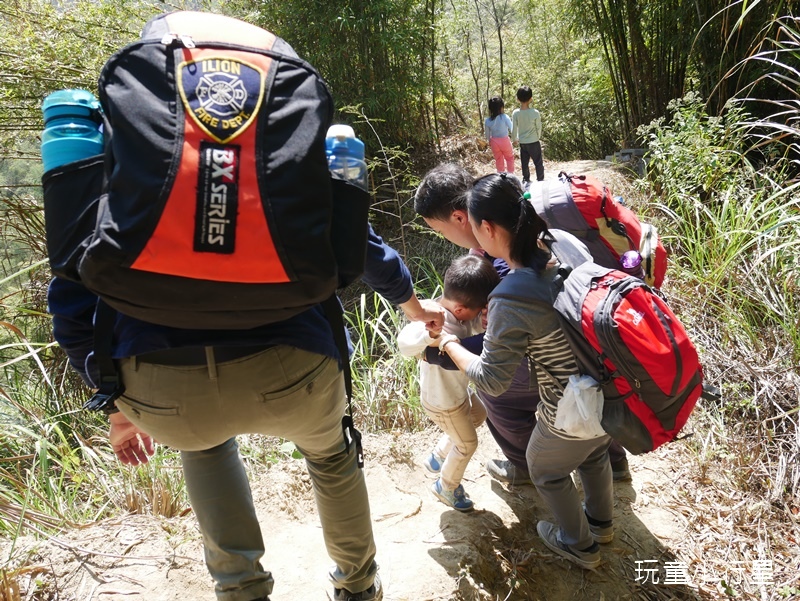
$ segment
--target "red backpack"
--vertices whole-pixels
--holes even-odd
[[[572,350],[581,374],[591,376],[600,384],[604,398],[602,425],[604,430],[633,454],[648,452],[675,438],[687,420],[703,391],[703,375],[697,352],[681,323],[657,292],[638,277],[593,263],[572,237],[559,230],[552,230],[550,248],[562,265],[552,282],[542,277],[523,285],[516,278],[504,278],[489,297],[506,297],[556,308],[563,331]]]
[[[703,393],[703,374],[697,351],[680,321],[660,296],[640,279],[620,271],[599,266],[593,263],[584,263],[571,271],[563,269],[563,284],[553,305],[561,317],[563,329],[576,357],[581,373],[592,376],[600,384],[604,394],[602,428],[633,454],[651,451],[676,437]]]
[[[667,253],[657,234],[656,228],[639,220],[634,212],[616,200],[607,187],[594,177],[583,175],[578,176],[560,172],[558,182],[546,181],[533,184],[529,189],[531,200],[537,212],[546,222],[550,228],[569,232],[586,245],[596,263],[605,267],[624,270],[619,262],[622,254],[630,250],[638,250],[642,259],[640,276],[650,285],[660,289],[667,269]]]

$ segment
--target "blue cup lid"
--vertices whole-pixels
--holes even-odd
[[[70,117],[81,118],[88,118],[99,123],[101,119],[101,107],[99,102],[92,93],[81,89],[67,89],[54,92],[47,96],[41,105],[45,123],[53,119]]]

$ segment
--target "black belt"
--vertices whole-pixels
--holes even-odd
[[[214,363],[223,363],[263,352],[273,345],[257,345],[255,346],[223,346],[201,347],[188,347],[155,351],[135,356],[136,360],[141,363],[156,364],[174,366],[202,366],[208,363],[206,348],[213,349]]]

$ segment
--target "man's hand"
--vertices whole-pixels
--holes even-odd
[[[443,328],[445,317],[445,311],[443,307],[434,301],[430,300],[422,300],[420,303],[421,307],[427,316],[421,321],[425,321],[426,325],[426,329],[430,332],[432,336],[437,336],[441,334]]]
[[[434,301],[430,300],[419,301],[416,296],[412,296],[407,302],[400,304],[402,310],[410,321],[420,321],[425,322],[427,330],[436,333],[440,332],[444,322],[445,313],[443,307]]]
[[[110,425],[109,436],[112,448],[118,459],[124,464],[137,466],[148,462],[150,456],[154,454],[155,449],[153,439],[147,434],[141,431],[120,412],[109,415]]]

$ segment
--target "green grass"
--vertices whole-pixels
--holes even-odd
[[[419,401],[419,388],[416,360],[401,357],[395,341],[403,322],[402,314],[382,297],[366,293],[361,296],[360,301],[346,316],[354,349],[352,360],[353,402],[358,427],[371,431],[399,429],[416,430],[424,423],[425,417]]]
[[[756,168],[749,161],[740,125],[747,116],[732,108],[725,118],[708,118],[698,98],[690,97],[672,105],[674,116],[669,127],[660,122],[644,129],[649,137],[650,191],[658,197],[658,207],[662,215],[664,239],[681,268],[681,285],[703,290],[704,310],[722,318],[723,328],[731,339],[745,338],[755,345],[765,342],[787,348],[789,360],[795,365],[800,361],[800,325],[798,321],[798,281],[800,270],[797,247],[800,240],[800,182],[786,182],[792,166],[788,161],[779,161]],[[674,272],[669,281],[676,281]]]
[[[701,352],[706,380],[722,388],[722,399],[716,403],[701,402],[692,420],[695,436],[686,441],[686,458],[692,467],[692,482],[683,482],[687,499],[702,498],[707,504],[724,509],[725,520],[687,510],[687,541],[699,540],[715,531],[712,540],[724,547],[732,540],[750,541],[745,546],[731,546],[724,562],[748,561],[754,544],[775,561],[775,591],[791,591],[796,573],[790,567],[800,560],[795,540],[798,534],[796,525],[797,499],[800,494],[800,458],[798,420],[800,337],[800,186],[798,178],[798,131],[790,138],[761,136],[765,130],[779,131],[787,125],[766,127],[764,119],[754,120],[734,103],[723,117],[708,116],[700,99],[691,96],[672,104],[670,122],[657,122],[641,131],[648,137],[650,152],[648,156],[649,179],[638,184],[652,198],[664,239],[671,252],[671,265],[666,288]],[[761,591],[747,584],[729,594],[742,598],[763,598]],[[687,561],[696,542],[687,543]],[[713,568],[724,574],[724,564]]]

